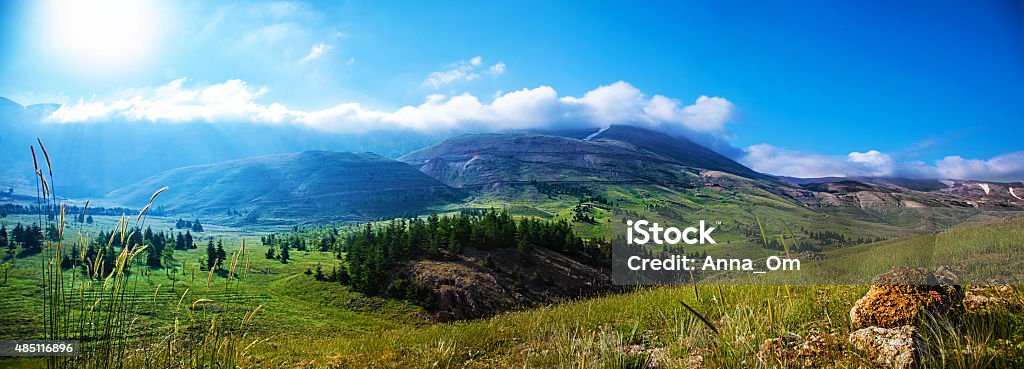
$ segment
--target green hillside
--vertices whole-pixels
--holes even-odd
[[[344,153],[320,151],[308,151],[295,154],[264,156],[171,170],[109,193],[104,200],[141,209],[154,191],[166,185],[170,189],[161,198],[164,210],[181,214],[226,215],[225,222],[250,224],[302,220],[309,222],[316,220],[368,219],[423,212],[426,208],[458,200],[461,193],[442,184],[402,163],[370,153]]]

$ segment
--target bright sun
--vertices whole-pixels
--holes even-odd
[[[130,67],[147,58],[154,48],[158,18],[152,2],[144,0],[54,0],[49,2],[43,13],[50,32],[48,39],[51,47],[70,62],[91,68],[111,68]]]

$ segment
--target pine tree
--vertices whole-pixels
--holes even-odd
[[[41,228],[37,225],[31,225],[26,227],[22,233],[22,239],[23,254],[29,255],[41,252],[43,236]]]
[[[289,253],[289,248],[286,242],[281,244],[280,258],[281,262],[286,264],[287,262],[288,264],[288,259],[290,258]]]
[[[214,266],[218,263],[218,254],[213,240],[212,239],[208,242],[206,251],[207,257],[207,266],[208,270],[212,270]]]
[[[274,259],[276,258],[275,249],[274,247],[269,247],[266,253],[265,258],[268,259]]]
[[[8,233],[5,226],[0,226],[0,249],[8,249],[9,247],[10,242],[8,238]],[[11,254],[10,252],[7,253]]]
[[[316,280],[320,281],[324,281],[325,280],[325,276],[322,269],[321,265],[318,264],[314,273],[313,273]]]
[[[226,260],[227,255],[226,254],[225,249],[224,251],[222,240],[218,240],[217,245],[216,254],[217,258],[221,261],[220,265],[222,266]]]
[[[178,232],[175,238],[175,244],[174,249],[179,250],[186,250],[187,246],[185,242],[185,238],[183,234],[179,233]]]

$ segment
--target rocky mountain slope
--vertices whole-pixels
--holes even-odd
[[[613,126],[583,139],[558,136],[523,133],[504,133],[463,135],[402,156],[398,160],[409,163],[434,178],[451,186],[476,189],[499,186],[503,184],[534,182],[590,184],[629,183],[655,183],[670,186],[696,186],[702,172],[722,172],[749,179],[774,181],[773,177],[758,173],[734,161],[694,143],[657,132],[629,126]]]

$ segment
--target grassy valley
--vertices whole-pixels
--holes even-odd
[[[850,308],[867,291],[873,277],[896,266],[953,267],[967,284],[1017,283],[1020,267],[1012,257],[1024,242],[1021,204],[972,181],[943,187],[866,178],[799,181],[759,174],[693,143],[637,128],[614,127],[583,138],[518,133],[461,136],[392,160],[370,154],[316,152],[260,157],[175,169],[109,193],[96,203],[123,207],[124,217],[97,213],[87,219],[60,213],[61,202],[72,201],[81,212],[83,201],[55,198],[46,191],[38,204],[23,196],[5,198],[13,212],[0,219],[6,228],[43,221],[40,251],[20,243],[4,260],[4,283],[0,285],[0,338],[44,338],[68,330],[105,354],[51,363],[101,368],[116,363],[129,367],[594,367],[635,368],[865,366],[872,361],[849,346]],[[806,263],[800,274],[699,274],[699,283],[657,287],[612,286],[610,250],[626,219],[640,219],[683,226],[705,220],[714,223],[718,244],[649,248],[649,252],[755,259],[799,254]],[[921,324],[930,355],[922,358],[924,367],[1015,367],[1024,361],[1019,291],[1001,308]],[[44,360],[4,358],[0,366],[46,366]],[[194,249],[174,243],[187,232]],[[104,252],[81,254],[87,245]],[[182,223],[201,220],[202,230]]]

